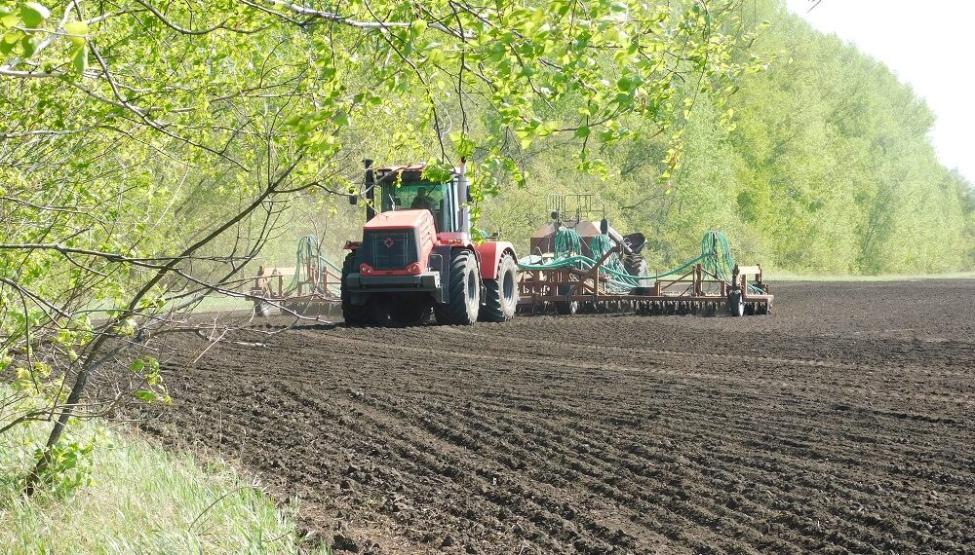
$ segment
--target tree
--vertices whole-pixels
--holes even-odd
[[[560,0],[544,3],[510,0],[483,6],[457,0],[422,2],[376,0],[348,3],[242,0],[229,2],[124,0],[111,3],[73,0],[56,7],[37,2],[4,3],[0,16],[0,105],[9,117],[0,123],[0,214],[4,230],[0,246],[0,357],[18,372],[18,393],[2,405],[10,416],[3,430],[30,420],[54,421],[52,432],[28,484],[28,491],[51,470],[58,443],[72,416],[101,416],[115,403],[86,397],[86,387],[96,373],[123,363],[140,379],[127,392],[142,400],[165,399],[156,363],[139,355],[139,346],[168,329],[190,326],[184,312],[212,291],[231,293],[242,268],[261,248],[291,197],[358,194],[356,156],[362,151],[411,155],[446,162],[466,155],[478,162],[474,183],[477,196],[490,195],[508,181],[524,179],[519,157],[554,140],[573,145],[581,170],[599,172],[602,165],[592,149],[614,144],[634,134],[623,122],[636,117],[657,135],[679,138],[678,93],[687,82],[716,99],[746,66],[734,60],[739,1],[660,3]]]

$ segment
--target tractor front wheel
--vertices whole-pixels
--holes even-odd
[[[517,265],[511,254],[504,254],[499,264],[496,279],[485,281],[486,300],[481,313],[482,320],[492,322],[505,322],[510,320],[514,317],[518,303],[518,272]]]
[[[468,250],[458,250],[452,255],[448,283],[444,284],[446,288],[446,304],[434,304],[434,311],[438,324],[470,325],[477,321],[480,305],[480,287],[478,265],[474,253]]]
[[[347,326],[363,326],[370,323],[367,305],[353,305],[351,302],[351,294],[347,293],[346,282],[346,278],[352,271],[355,260],[355,251],[348,253],[343,263],[342,273],[341,294],[341,301],[343,318]]]

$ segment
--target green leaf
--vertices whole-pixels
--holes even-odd
[[[347,112],[343,110],[337,110],[333,115],[332,120],[340,127],[347,127],[350,122],[349,116]]]
[[[83,44],[75,50],[72,60],[72,66],[77,72],[82,73],[88,68],[88,51],[86,45]]]
[[[11,28],[17,25],[21,21],[16,15],[7,13],[0,16],[0,27],[5,28]]]
[[[0,38],[0,55],[6,55],[10,53],[13,49],[17,41],[9,42],[6,38],[12,34],[9,33]]]
[[[87,23],[79,21],[75,21],[64,24],[64,31],[69,34],[71,42],[76,46],[81,46],[85,44],[86,40],[86,36],[88,33],[88,27]]]
[[[150,403],[156,400],[157,396],[154,392],[144,389],[140,389],[133,392],[133,397],[134,397],[146,403]]]
[[[36,49],[36,44],[34,40],[29,35],[25,35],[20,42],[24,57],[29,57],[33,55]]]
[[[620,90],[628,93],[633,91],[640,85],[642,80],[638,76],[632,75],[627,75],[622,77],[617,81],[617,85]]]
[[[26,2],[21,6],[20,13],[21,19],[25,25],[30,28],[37,28],[45,20],[50,16],[50,11],[44,6],[36,2]]]
[[[131,363],[130,367],[130,371],[137,373],[141,373],[145,366],[144,360],[140,359],[136,359]]]

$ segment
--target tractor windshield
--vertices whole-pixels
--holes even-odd
[[[448,188],[447,184],[438,184],[426,182],[415,182],[413,183],[388,183],[382,185],[382,199],[381,203],[382,211],[413,209],[426,209],[432,211],[437,231],[443,231],[450,226],[445,226],[445,217],[450,213]]]

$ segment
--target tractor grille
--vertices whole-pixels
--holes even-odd
[[[410,264],[418,261],[418,257],[414,230],[404,230],[402,231],[377,231],[367,232],[365,236],[365,256],[363,261],[369,264],[376,270],[392,270],[404,268]]]

